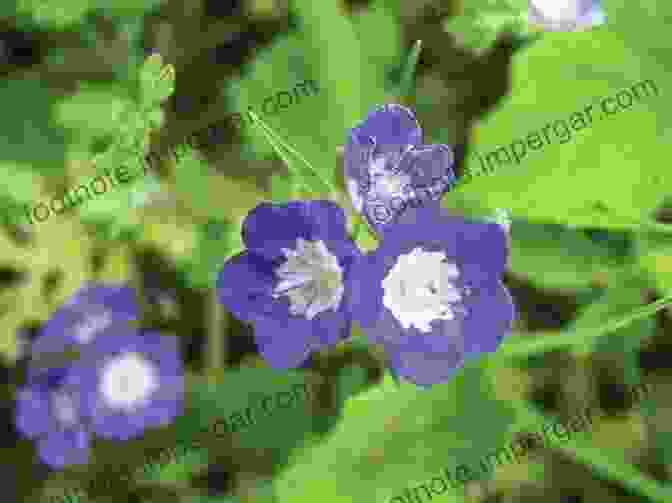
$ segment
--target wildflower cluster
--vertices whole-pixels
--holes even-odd
[[[170,424],[180,413],[184,386],[182,362],[178,350],[176,338],[134,328],[130,323],[139,316],[134,289],[123,285],[91,284],[81,289],[48,320],[32,344],[26,385],[18,390],[15,422],[19,431],[27,437],[36,439],[39,458],[52,468],[62,468],[68,465],[88,463],[92,435],[121,441],[140,436],[146,429]]]
[[[445,381],[471,356],[495,351],[506,332],[510,330],[514,315],[513,303],[501,280],[508,258],[508,226],[493,222],[475,222],[445,213],[440,207],[440,199],[455,181],[452,150],[446,145],[422,145],[422,131],[410,110],[399,105],[385,105],[373,111],[364,122],[351,130],[345,150],[344,171],[352,203],[381,241],[377,249],[364,255],[346,231],[345,212],[333,202],[318,200],[291,201],[283,204],[261,203],[246,216],[241,233],[246,249],[227,261],[220,272],[217,282],[219,301],[238,318],[253,324],[260,353],[273,368],[286,369],[301,366],[313,351],[338,343],[350,336],[353,321],[359,324],[371,342],[382,344],[388,353],[391,371],[423,387]]]

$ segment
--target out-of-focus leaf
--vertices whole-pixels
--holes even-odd
[[[98,138],[112,136],[116,137],[120,129],[120,120],[124,111],[130,106],[134,105],[128,96],[119,93],[119,86],[81,83],[81,88],[77,93],[67,97],[54,107],[54,115],[57,122],[70,131],[74,139],[89,141]]]
[[[510,269],[518,275],[529,278],[537,287],[556,290],[572,290],[590,288],[596,276],[615,273],[625,265],[626,259],[613,251],[607,246],[601,246],[593,242],[581,232],[561,225],[553,224],[532,223],[522,220],[515,220],[512,225]]]
[[[527,6],[515,5],[511,2],[495,0],[495,1],[482,1],[470,3],[464,6],[463,11],[460,15],[449,18],[444,22],[444,30],[455,35],[461,46],[476,51],[484,50],[490,47],[500,33],[506,30],[524,37],[529,37],[531,32],[527,22]]]
[[[328,177],[316,169],[303,155],[290,145],[260,119],[253,111],[249,113],[255,123],[261,130],[267,140],[273,147],[277,155],[281,157],[290,172],[300,187],[313,195],[318,195],[324,192],[325,190],[333,194],[337,191],[333,186]]]
[[[243,248],[240,225],[239,223],[227,222],[214,220],[201,227],[200,237],[193,255],[186,267],[189,279],[194,286],[202,288],[214,288],[216,283],[217,275],[226,259]]]
[[[475,477],[489,479],[479,471],[479,460],[505,443],[515,418],[509,406],[496,400],[481,361],[471,363],[448,383],[435,386],[428,390],[419,390],[416,386],[407,384],[397,387],[388,375],[383,384],[348,400],[342,420],[331,437],[323,444],[304,451],[292,467],[282,473],[275,485],[280,502],[317,500],[326,503],[361,501],[390,501],[395,495],[403,495],[406,488],[418,487],[436,477],[444,477],[443,468],[454,471],[457,466],[466,465],[473,469]],[[458,502],[464,497],[458,490],[449,489],[439,497],[445,501]]]
[[[585,346],[590,340],[605,336],[636,321],[650,316],[672,304],[672,294],[659,300],[631,310],[625,314],[614,316],[609,320],[598,326],[587,328],[579,328],[575,330],[570,330],[552,337],[546,337],[526,338],[525,340],[509,339],[509,342],[504,342],[498,352],[500,356],[516,358],[525,357],[561,348],[569,348]]]
[[[651,277],[655,285],[658,290],[665,293],[672,292],[672,235],[656,233],[641,233],[637,242],[639,262],[641,266]]]
[[[162,467],[160,473],[172,470],[175,475],[185,472],[174,465],[205,462],[209,459],[209,451],[224,448],[225,442],[213,430],[215,421],[224,420],[229,424],[232,414],[241,414],[246,423],[246,408],[252,407],[253,424],[232,434],[236,445],[243,449],[263,449],[278,468],[286,464],[291,452],[312,436],[315,418],[304,389],[292,387],[305,385],[309,396],[315,397],[317,389],[306,377],[306,373],[296,371],[280,372],[262,366],[226,370],[216,382],[200,376],[190,376],[188,380],[185,414],[176,419],[174,425],[176,443],[191,444],[196,436],[207,448],[197,460],[186,458]],[[276,401],[282,393],[284,404],[288,403],[286,393],[292,393],[293,388],[299,390],[291,407],[279,408]],[[260,407],[260,400],[265,397],[272,397],[272,402],[267,401],[269,414],[265,414]],[[221,431],[222,426],[217,426],[217,432]]]
[[[144,64],[140,71],[140,97],[144,108],[151,109],[168,99],[175,92],[175,70],[172,64],[164,65],[162,57],[158,54],[153,54],[146,59]]]
[[[665,157],[672,128],[669,116],[663,112],[664,90],[672,85],[669,74],[645,46],[666,36],[667,30],[663,20],[670,16],[670,3],[652,2],[651,10],[637,9],[634,4],[621,1],[612,1],[607,4],[608,26],[584,32],[548,33],[532,48],[516,56],[513,63],[511,97],[479,126],[466,168],[475,172],[482,168],[480,157],[497,155],[501,162],[493,159],[495,173],[475,177],[456,189],[471,198],[480,199],[488,208],[507,207],[517,216],[587,227],[633,229],[660,204],[672,183],[672,173],[659,159]],[[605,98],[616,98],[619,94],[624,108],[611,116],[603,111],[599,103]],[[512,145],[516,140],[527,147],[527,155],[517,164],[511,153]],[[540,133],[543,147],[539,148],[538,139],[532,149],[527,142],[528,134]],[[637,30],[638,44],[627,43],[634,35]],[[609,111],[615,106],[613,101],[608,103]],[[636,25],[630,13],[640,20]],[[610,188],[601,190],[607,180]]]

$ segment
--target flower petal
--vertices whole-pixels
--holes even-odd
[[[87,348],[85,362],[75,367],[69,379],[69,383],[79,385],[82,391],[81,400],[83,414],[90,418],[92,430],[100,437],[121,440],[125,440],[136,437],[148,428],[168,424],[175,418],[181,406],[184,390],[182,361],[179,356],[177,337],[164,336],[156,332],[142,332],[101,339]],[[127,353],[136,353],[155,366],[158,387],[132,410],[121,410],[111,405],[102,397],[100,386],[106,362],[112,358]]]
[[[261,316],[277,319],[281,319],[287,315],[288,309],[286,305],[272,297],[274,284],[276,280],[271,264],[261,257],[246,251],[228,260],[224,265],[218,276],[217,287],[219,302],[236,317],[243,321],[251,321]]]
[[[381,256],[374,251],[360,258],[352,267],[349,294],[345,299],[353,318],[362,328],[367,329],[375,326],[380,320],[384,308],[383,301],[384,291],[382,285],[382,281],[386,273],[394,264],[394,258]]]
[[[325,346],[332,345],[349,335],[350,325],[341,312],[323,312],[310,321],[297,316],[292,316],[281,324],[273,320],[256,320],[255,325],[255,339],[261,355],[271,367],[281,370],[297,368],[308,359],[310,353]]]
[[[414,248],[420,246],[424,248],[444,251],[449,259],[457,262],[460,267],[465,269],[464,275],[474,284],[501,277],[505,269],[508,256],[507,237],[501,226],[495,223],[470,220],[448,214],[445,210],[437,206],[423,206],[416,208],[409,208],[397,221],[396,225],[388,227],[385,232],[382,244],[375,253],[384,256],[397,256],[402,253],[407,253]]]
[[[139,309],[136,297],[136,293],[134,289],[122,283],[99,283],[93,282],[88,284],[76,293],[74,297],[70,299],[68,303],[72,305],[85,304],[96,304],[101,305],[113,312],[118,317],[124,317],[130,319],[137,319],[139,315]]]
[[[87,464],[89,460],[89,450],[90,434],[80,427],[75,429],[62,431],[55,431],[38,440],[38,455],[43,462],[53,468],[60,469],[70,465],[76,465]]]
[[[455,176],[452,169],[455,160],[454,155],[449,146],[442,144],[437,144],[433,145],[425,145],[406,151],[400,161],[400,170],[411,175],[412,179],[412,185],[416,190],[420,187],[428,187],[436,185],[436,193],[440,195],[433,197],[434,201],[447,191],[450,186],[455,180]]]
[[[32,438],[44,435],[53,429],[54,423],[50,413],[48,391],[35,387],[30,387],[19,390],[17,394],[15,423],[18,430],[28,438]]]
[[[325,239],[342,240],[346,238],[345,216],[343,210],[334,203],[329,201],[291,201],[283,204],[262,203],[249,212],[243,223],[242,237],[247,249],[271,261],[284,257],[282,249],[295,249],[298,237],[307,240]]]
[[[389,104],[378,107],[370,112],[365,120],[353,129],[354,139],[368,137],[375,139],[377,153],[382,153],[390,149],[397,151],[399,146],[404,146],[408,145],[415,146],[420,144],[422,139],[422,131],[412,111],[406,107],[396,104]],[[352,158],[353,154],[349,141],[345,151],[345,155]]]
[[[479,286],[467,303],[468,313],[464,319],[465,349],[467,357],[485,353],[491,353],[496,351],[503,338],[510,333],[515,315],[515,307],[510,294],[502,282],[498,282]]]
[[[458,345],[448,344],[449,339],[442,335],[434,335],[430,336],[418,336],[417,340],[413,339],[414,335],[408,338],[404,344],[385,344],[385,348],[390,357],[390,365],[398,375],[420,386],[429,386],[447,382],[462,366],[464,361],[463,354]],[[450,324],[442,322],[442,328]],[[443,350],[438,348],[443,345]]]

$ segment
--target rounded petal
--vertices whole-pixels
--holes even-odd
[[[15,423],[18,430],[24,435],[29,438],[41,436],[46,434],[54,428],[54,422],[50,414],[49,399],[48,392],[34,387],[20,389],[17,394]]]
[[[60,469],[72,465],[76,465],[87,464],[89,460],[89,450],[90,436],[88,432],[80,428],[69,430],[52,432],[44,437],[38,440],[37,448],[39,457],[43,462],[53,468]]]
[[[440,187],[444,187],[442,194],[446,192],[451,184],[455,181],[455,177],[452,167],[455,160],[454,154],[448,145],[442,144],[418,146],[405,152],[400,161],[400,170],[411,175],[413,187],[428,186],[435,184],[440,184]]]
[[[137,301],[135,290],[131,287],[124,284],[105,284],[93,283],[84,290],[81,294],[85,302],[91,304],[98,304],[103,306],[111,311],[118,317],[124,317],[130,319],[137,319],[139,315],[139,307]]]
[[[244,252],[227,261],[218,275],[217,290],[219,302],[238,319],[249,322],[261,317],[280,319],[288,314],[287,306],[272,297],[273,289],[276,279],[273,272],[272,265],[264,259],[249,252]]]
[[[58,309],[54,314],[45,324],[34,344],[32,351],[34,358],[43,353],[63,351],[67,345],[86,345],[102,334],[111,330],[123,330],[123,326],[130,327],[130,318],[127,314],[115,312],[111,309],[100,304],[87,304],[82,302],[64,306]]]
[[[342,209],[332,202],[328,201],[292,201],[284,204],[262,203],[249,212],[243,223],[242,235],[243,241],[248,250],[271,261],[284,257],[282,249],[295,249],[298,237],[307,240],[325,239],[334,240],[346,240],[345,214]]]
[[[466,307],[468,312],[464,319],[464,326],[465,352],[467,357],[485,353],[491,353],[496,351],[503,338],[510,333],[515,315],[515,308],[510,294],[502,282],[480,285],[474,292],[474,295],[469,298]]]
[[[451,339],[440,334],[428,336],[419,336],[417,340],[413,340],[413,336],[407,337],[405,342],[401,344],[385,344],[386,351],[390,357],[390,365],[398,375],[420,386],[428,386],[448,382],[464,362],[464,356],[458,345],[449,344]]]
[[[153,362],[157,363],[161,372],[166,375],[171,376],[179,376],[183,374],[184,369],[179,347],[179,340],[177,336],[169,336],[163,335],[159,332],[149,331],[142,331],[139,338],[139,342],[137,346],[137,351],[144,355]]]
[[[422,139],[422,131],[412,111],[404,106],[396,104],[387,104],[376,108],[368,114],[366,119],[352,130],[356,138],[368,137],[374,139],[378,153],[386,152],[389,147],[396,152],[399,146],[404,146],[408,145],[415,146],[420,144]],[[350,152],[347,144],[346,149],[346,157]]]
[[[421,144],[422,132],[412,112],[403,106],[391,104],[378,107],[371,112],[364,121],[351,130],[344,149],[344,175],[353,206],[358,212],[363,213],[363,201],[370,190],[371,178],[371,172],[374,157],[382,155],[386,157],[386,163],[396,169],[399,160],[408,148]]]
[[[508,253],[506,232],[497,223],[474,221],[451,215],[438,206],[422,206],[407,209],[397,221],[396,225],[386,228],[381,246],[375,252],[379,260],[383,257],[397,257],[402,253],[408,253],[417,246],[427,249],[444,251],[449,259],[455,261],[464,271],[463,277],[467,277],[467,282],[475,284],[490,281],[494,278],[499,279],[505,270]]]
[[[350,324],[341,312],[325,312],[320,314],[311,321],[294,315],[280,323],[274,320],[259,320],[255,322],[255,339],[261,355],[271,367],[280,370],[297,368],[308,359],[310,353],[323,347],[334,344],[349,335]]]

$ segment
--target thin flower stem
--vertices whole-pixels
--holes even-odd
[[[587,340],[606,335],[626,326],[639,319],[647,317],[668,306],[672,305],[672,294],[657,301],[636,309],[624,317],[612,320],[601,327],[580,329],[571,331],[565,334],[556,335],[551,337],[537,337],[530,340],[504,343],[497,353],[502,356],[509,358],[519,358],[546,352],[556,349],[583,345]]]
[[[267,138],[272,137],[276,143],[284,148],[288,152],[296,156],[298,160],[302,162],[317,179],[328,189],[330,193],[338,193],[338,190],[327,180],[321,177],[319,173],[304,156],[291,146],[268,126],[252,111],[248,111],[248,113],[252,119],[263,131]],[[288,162],[283,156],[283,160],[287,163]]]
[[[211,376],[219,374],[224,367],[226,359],[226,345],[228,337],[224,332],[225,324],[224,325],[225,314],[217,299],[216,295],[212,289],[208,289],[205,294],[206,300],[206,307],[208,315],[207,326],[207,332],[206,355]]]

